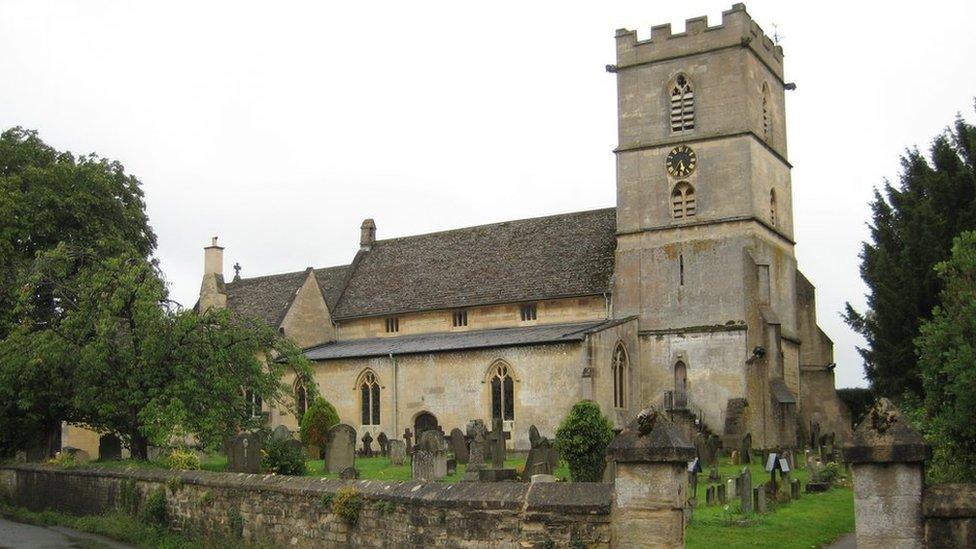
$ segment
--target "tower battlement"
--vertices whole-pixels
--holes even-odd
[[[747,12],[744,4],[738,2],[722,14],[722,24],[709,27],[707,15],[686,20],[684,32],[672,34],[670,23],[651,27],[651,39],[639,41],[635,30],[621,29],[616,30],[617,70],[630,66],[730,47],[749,47],[778,77],[783,78],[783,49],[774,43],[752,19]]]

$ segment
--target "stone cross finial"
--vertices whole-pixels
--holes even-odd
[[[234,280],[240,280],[240,275],[241,267],[239,263],[240,262],[235,262],[233,268],[235,272]]]

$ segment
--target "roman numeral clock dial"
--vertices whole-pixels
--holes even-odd
[[[666,157],[666,167],[669,174],[674,177],[679,178],[686,177],[695,171],[697,160],[695,152],[689,147],[684,145],[680,145],[673,148]]]

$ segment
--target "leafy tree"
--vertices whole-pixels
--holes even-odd
[[[598,405],[592,401],[581,401],[574,405],[569,414],[563,421],[557,430],[555,440],[556,446],[562,457],[568,463],[572,479],[577,482],[597,482],[601,480],[605,464],[606,449],[613,437],[612,425],[602,413]]]
[[[933,467],[939,480],[976,480],[976,376],[976,232],[963,232],[954,242],[950,259],[937,265],[935,270],[944,283],[940,304],[933,312],[932,319],[923,323],[916,341],[924,392],[922,425],[926,436],[935,447]]]
[[[323,398],[317,397],[305,413],[301,421],[300,428],[300,437],[304,445],[313,445],[323,449],[327,441],[328,433],[330,428],[339,423],[339,418],[336,410],[333,405]]]
[[[871,242],[864,243],[861,255],[861,275],[868,287],[868,310],[862,313],[847,304],[844,320],[867,340],[867,347],[858,349],[864,360],[866,376],[878,396],[900,397],[906,393],[922,396],[922,382],[913,345],[921,323],[929,318],[937,303],[942,284],[932,266],[948,258],[952,239],[962,231],[976,229],[976,129],[959,117],[952,128],[935,139],[930,150],[931,163],[917,150],[910,150],[902,158],[902,173],[897,188],[885,182],[883,193],[877,190],[872,204]]]
[[[43,142],[35,132],[16,127],[0,133],[0,339],[4,338],[14,326],[29,319],[17,315],[18,292],[38,253],[51,250],[61,243],[77,248],[92,250],[105,257],[129,250],[142,257],[148,257],[156,247],[156,237],[149,225],[139,180],[127,173],[120,163],[92,155],[76,157],[70,153],[58,151]],[[56,307],[43,287],[39,287],[35,296],[34,323],[46,322]]]
[[[145,458],[150,439],[160,444],[191,434],[207,447],[216,448],[224,437],[240,428],[256,427],[263,419],[253,417],[244,390],[248,389],[272,405],[287,408],[291,406],[290,390],[280,382],[286,368],[295,368],[301,376],[310,378],[310,367],[298,349],[260,321],[232,316],[227,310],[198,313],[181,309],[167,299],[165,285],[155,265],[138,255],[124,255],[106,259],[62,245],[52,251],[40,254],[22,296],[27,314],[32,315],[37,288],[46,288],[55,309],[41,330],[22,326],[0,346],[3,361],[0,378],[14,383],[6,389],[18,395],[19,405],[29,411],[51,405],[51,388],[23,383],[35,377],[56,380],[58,417],[99,430],[118,433],[129,446],[134,457]],[[17,440],[18,432],[7,436]]]

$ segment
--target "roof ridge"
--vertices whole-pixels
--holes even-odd
[[[243,277],[235,281],[233,280],[226,284],[231,284],[241,282],[245,282],[256,281],[264,279],[307,273],[310,268],[315,271],[334,269],[349,267],[349,265],[335,265],[337,266],[323,267],[307,267],[301,270],[269,274],[252,277],[243,278]]]
[[[581,214],[590,214],[599,212],[616,211],[615,206],[600,208],[568,212],[532,217],[501,221],[452,229],[415,234],[382,239],[377,239],[374,244],[386,243],[428,236],[432,236],[453,233],[475,229],[497,226],[513,223],[517,223],[542,220]]]

